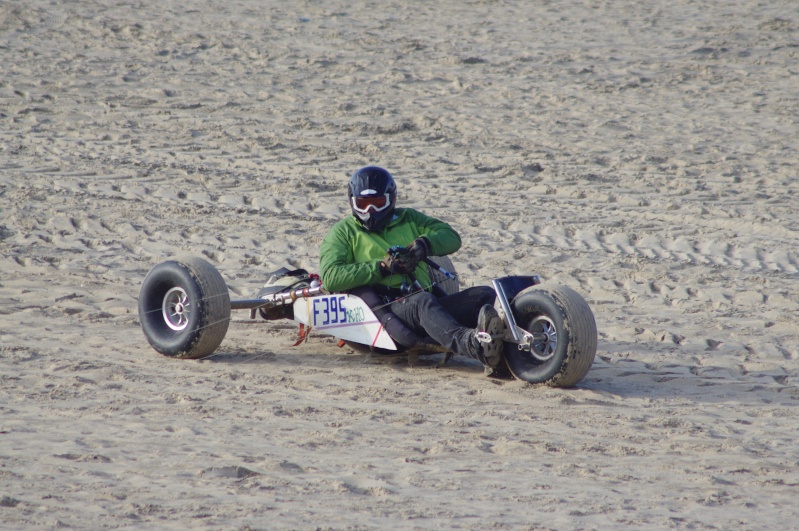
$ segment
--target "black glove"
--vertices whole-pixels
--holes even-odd
[[[415,258],[416,262],[413,268],[421,262],[430,255],[430,246],[429,242],[426,237],[422,236],[413,241],[407,248],[410,254]]]
[[[418,261],[408,248],[398,247],[392,247],[380,263],[381,273],[385,276],[392,274],[408,274],[413,272],[418,264]]]

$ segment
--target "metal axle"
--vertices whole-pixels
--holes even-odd
[[[263,298],[257,299],[231,300],[231,310],[252,310],[260,308],[271,307],[287,304],[291,304],[299,298],[305,298],[317,295],[323,292],[323,287],[319,287],[303,288],[288,292],[281,292],[264,296]]]

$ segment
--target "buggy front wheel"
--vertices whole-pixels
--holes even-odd
[[[597,331],[593,313],[584,298],[569,287],[558,285],[537,285],[522,291],[511,301],[511,308],[517,325],[532,336],[529,350],[520,350],[516,343],[506,343],[504,353],[508,368],[516,378],[535,384],[544,384],[555,387],[570,387],[576,385],[588,372],[595,357],[597,345]]]

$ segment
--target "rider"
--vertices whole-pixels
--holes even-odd
[[[461,247],[460,237],[450,225],[410,208],[396,208],[397,188],[392,175],[385,169],[375,166],[367,166],[356,171],[351,177],[348,188],[348,199],[353,215],[338,222],[329,230],[322,243],[320,253],[320,269],[324,287],[329,291],[355,291],[358,295],[374,290],[388,310],[416,334],[429,337],[452,352],[480,360],[490,375],[501,359],[502,339],[492,337],[502,332],[503,323],[493,305],[495,294],[492,288],[485,286],[472,287],[451,295],[435,296],[431,290],[431,282],[424,260],[429,256],[441,256],[453,253]],[[414,277],[424,289],[410,294],[400,289],[405,284],[413,284]]]

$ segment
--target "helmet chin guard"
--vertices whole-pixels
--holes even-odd
[[[391,174],[386,170],[377,166],[366,166],[352,174],[348,188],[348,200],[353,214],[366,231],[380,230],[386,226],[393,217],[396,204],[397,194],[396,184]]]

